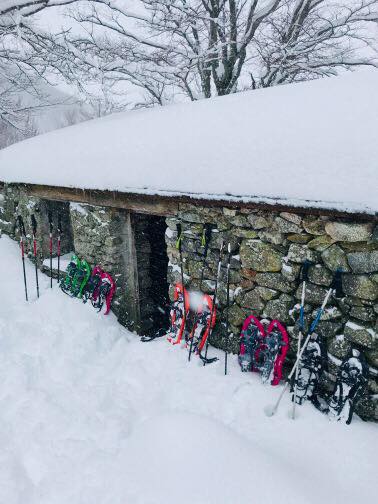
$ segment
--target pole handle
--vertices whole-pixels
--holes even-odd
[[[49,223],[50,233],[52,233],[53,227],[52,212],[50,211],[48,211],[48,219]]]
[[[36,235],[37,229],[37,222],[33,213],[31,216],[31,221],[32,225],[33,235]]]
[[[58,213],[58,222],[57,226],[58,234],[61,235],[62,233],[62,226],[61,217],[61,213]]]
[[[23,219],[21,215],[18,215],[17,219],[18,221],[20,233],[25,237],[26,237],[26,233]]]

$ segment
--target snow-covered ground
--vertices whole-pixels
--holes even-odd
[[[297,421],[288,419],[289,395],[285,398],[277,416],[268,419],[263,413],[264,406],[274,401],[281,389],[262,385],[256,375],[240,373],[235,358],[231,358],[230,375],[223,377],[223,361],[203,368],[196,359],[188,364],[186,352],[162,340],[151,343],[141,343],[138,337],[118,325],[113,315],[106,317],[79,301],[66,296],[56,287],[50,291],[48,277],[40,276],[41,297],[36,301],[33,265],[27,262],[30,302],[24,300],[21,260],[17,244],[4,235],[0,240],[0,455],[0,502],[6,504],[248,504],[263,502],[267,504],[326,504],[370,502],[376,489],[377,425],[365,423],[356,418],[350,426],[331,422],[308,405],[301,407]]]

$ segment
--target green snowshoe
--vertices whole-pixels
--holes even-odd
[[[60,287],[65,294],[70,294],[72,285],[76,274],[79,269],[81,264],[79,259],[76,255],[72,255],[71,258],[70,262],[67,267],[66,270],[66,276],[60,280]]]
[[[91,268],[86,260],[82,260],[79,267],[76,271],[73,280],[71,284],[71,289],[70,295],[73,297],[77,297],[81,298],[83,295],[83,291],[91,275]]]

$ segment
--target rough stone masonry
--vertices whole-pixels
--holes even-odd
[[[213,292],[220,241],[231,242],[233,252],[231,267],[231,304],[229,314],[232,335],[232,349],[236,354],[242,322],[250,314],[270,319],[278,319],[286,324],[290,337],[291,350],[288,359],[294,360],[297,337],[295,322],[298,318],[301,289],[298,279],[301,264],[306,258],[313,263],[309,271],[309,280],[307,284],[305,310],[307,322],[311,321],[323,299],[337,268],[342,267],[344,298],[331,298],[317,330],[327,341],[329,364],[328,386],[332,383],[339,363],[347,354],[353,344],[357,344],[363,349],[370,367],[369,392],[359,406],[358,412],[365,418],[378,419],[378,226],[372,222],[364,222],[320,216],[262,210],[200,207],[196,205],[181,204],[177,217],[167,219],[168,230],[166,236],[167,250],[169,258],[169,280],[171,285],[180,280],[179,258],[175,247],[177,222],[182,222],[184,233],[183,243],[184,269],[189,287],[198,290],[202,264],[201,236],[204,222],[216,223],[217,231],[213,235],[206,265],[202,289],[209,293]],[[221,322],[226,300],[225,278],[226,268],[223,268],[222,282],[219,289],[218,324],[211,341],[217,347],[224,347],[224,326]]]

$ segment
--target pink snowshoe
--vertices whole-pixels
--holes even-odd
[[[92,305],[100,311],[105,303],[106,307],[104,315],[107,315],[110,311],[112,299],[115,293],[116,289],[116,285],[113,279],[110,274],[106,272],[102,272],[100,278],[100,283],[98,287],[94,292],[92,298]]]
[[[270,382],[272,386],[279,384],[282,377],[282,366],[289,347],[289,339],[285,328],[277,319],[270,322],[266,330],[261,322],[255,316],[251,315],[244,321],[241,332],[239,354],[238,360],[242,371],[260,371],[263,383]]]

